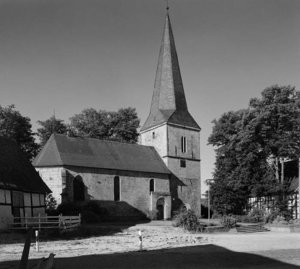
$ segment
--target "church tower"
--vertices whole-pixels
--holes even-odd
[[[172,199],[172,211],[176,210],[182,205],[193,210],[200,215],[201,213],[201,207],[200,200],[201,196],[200,165],[200,128],[188,111],[178,60],[171,24],[168,12],[167,12],[165,20],[164,30],[160,50],[153,94],[149,116],[140,131],[140,141],[142,145],[150,146],[154,146],[157,151],[173,175],[170,180]]]

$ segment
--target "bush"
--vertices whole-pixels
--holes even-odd
[[[60,204],[56,210],[57,214],[70,215],[76,215],[81,214],[82,218],[82,221],[86,223],[93,223],[105,220],[108,218],[108,213],[107,209],[100,206],[97,202],[98,201],[89,201],[88,203],[82,204],[72,202],[64,203]]]
[[[100,216],[94,212],[90,210],[87,210],[82,212],[82,218],[83,222],[88,223],[93,223],[100,222],[102,220]]]
[[[294,224],[299,225],[300,223],[300,219],[293,219],[295,220],[291,220],[290,219],[289,224]]]
[[[289,222],[285,220],[284,216],[280,215],[279,215],[273,220],[272,224],[276,224],[287,225],[288,223]]]
[[[225,216],[227,215],[223,216],[220,222],[222,226],[223,226],[227,229],[230,229],[235,227],[237,222],[236,218],[235,218],[231,216]]]
[[[77,214],[81,213],[81,208],[80,204],[71,202],[64,202],[66,203],[61,203],[57,208],[57,212],[58,214],[69,215],[79,215]]]
[[[88,202],[82,206],[82,211],[91,211],[98,215],[102,218],[107,218],[108,214],[108,210],[107,209],[102,207],[95,201],[90,201]]]
[[[148,212],[147,210],[146,217],[151,220],[156,220],[157,218],[157,216],[158,210],[149,210]]]
[[[181,227],[188,231],[202,231],[202,227],[203,228],[194,212],[191,210],[186,210],[182,209],[175,217],[173,221],[173,226],[177,227]]]
[[[248,222],[255,223],[259,222],[263,222],[265,221],[265,217],[266,213],[265,210],[261,209],[254,207],[256,208],[254,208],[249,212],[248,217]]]

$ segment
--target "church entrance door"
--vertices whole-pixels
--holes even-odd
[[[156,207],[157,211],[157,219],[160,220],[164,219],[164,212],[165,202],[164,198],[159,198],[157,201]]]

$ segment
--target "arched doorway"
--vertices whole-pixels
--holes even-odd
[[[82,176],[76,176],[73,181],[73,200],[76,201],[84,201],[85,199],[85,186],[81,177]]]
[[[164,215],[165,199],[163,198],[159,198],[157,201],[156,205],[157,213],[157,219],[160,220],[164,219]]]

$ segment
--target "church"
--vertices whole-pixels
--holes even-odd
[[[183,207],[193,210],[196,214],[201,215],[200,143],[200,127],[191,115],[188,110],[170,19],[167,11],[156,73],[154,89],[149,115],[140,131],[140,144],[129,144],[82,137],[70,137],[66,135],[53,134],[33,162],[36,169],[44,181],[49,187],[58,203],[76,201],[81,202],[94,200],[107,209],[110,216],[121,219],[140,218],[144,216],[155,219],[169,219],[175,211]]]

